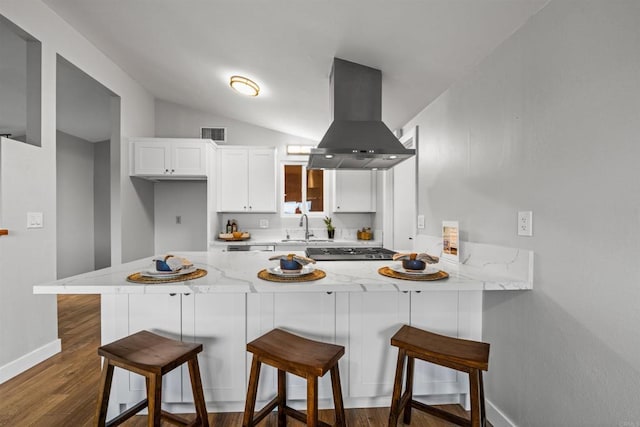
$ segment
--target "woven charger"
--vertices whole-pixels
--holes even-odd
[[[303,275],[283,276],[275,275],[267,271],[267,269],[263,269],[257,273],[258,278],[268,281],[281,283],[286,282],[306,282],[318,280],[324,278],[327,274],[323,271],[318,269],[314,269],[311,273]]]
[[[203,269],[196,269],[194,272],[182,275],[166,278],[159,277],[157,278],[144,276],[139,272],[127,276],[127,281],[135,283],[148,284],[157,284],[179,282],[196,279],[203,277],[207,275],[207,271]]]
[[[432,281],[444,279],[449,277],[449,274],[446,272],[441,270],[435,273],[422,275],[412,274],[405,274],[397,272],[392,269],[388,267],[381,267],[378,271],[378,273],[384,276],[400,279],[406,280],[419,281]]]

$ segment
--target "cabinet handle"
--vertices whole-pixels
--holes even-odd
[[[407,291],[401,291],[402,293],[406,294],[409,292]]]
[[[334,293],[331,291],[327,291],[327,293],[326,291],[327,295],[331,295]]]
[[[188,296],[190,295],[190,293],[186,293],[183,295]]]
[[[172,175],[175,171],[175,169],[171,169],[171,170]]]
[[[165,174],[170,172],[169,171],[168,169],[165,169]]]
[[[419,290],[418,291],[414,291],[419,294],[419,293],[423,292]]]
[[[337,206],[336,209],[340,209],[340,206]]]
[[[171,293],[169,294],[171,297],[176,296],[176,293]]]
[[[252,206],[249,206],[249,210],[252,210]]]
[[[413,240],[413,238],[411,237],[407,238],[410,240]]]

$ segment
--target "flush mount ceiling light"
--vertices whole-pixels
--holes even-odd
[[[260,89],[258,85],[254,82],[246,77],[240,76],[235,75],[230,78],[230,85],[233,89],[242,94],[256,97],[259,93]]]

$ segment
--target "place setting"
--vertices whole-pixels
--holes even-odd
[[[185,258],[172,255],[167,255],[156,257],[152,259],[152,264],[147,270],[143,270],[132,274],[127,277],[127,281],[137,283],[170,283],[196,279],[206,275],[208,271],[195,267],[192,262]]]
[[[439,257],[433,256],[426,253],[398,253],[392,256],[393,261],[401,261],[401,263],[379,268],[378,273],[385,276],[404,280],[427,281],[431,281],[445,279],[449,277],[448,273],[434,266],[439,263]]]
[[[276,255],[269,258],[270,261],[278,260],[278,265],[266,268],[258,272],[258,278],[273,282],[303,282],[319,280],[325,277],[326,273],[322,270],[316,268],[313,264],[317,263],[314,259],[303,256],[292,254]]]

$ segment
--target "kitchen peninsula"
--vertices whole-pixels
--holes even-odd
[[[531,273],[533,254],[527,251],[494,247],[492,251],[480,250],[464,264],[438,264],[439,268],[449,273],[449,279],[430,282],[403,280],[382,276],[377,272],[380,267],[392,265],[393,261],[320,261],[314,266],[327,274],[325,278],[311,282],[278,283],[265,281],[256,276],[259,270],[277,265],[268,259],[272,252],[184,252],[175,254],[190,259],[197,268],[207,269],[207,276],[195,280],[163,284],[138,284],[125,281],[129,274],[152,268],[151,257],[109,268],[35,286],[35,294],[102,294],[102,342],[107,343],[145,328],[174,338],[204,343],[204,352],[199,356],[208,411],[241,411],[244,407],[249,361],[245,348],[247,342],[278,326],[307,337],[346,346],[346,355],[340,363],[346,407],[389,406],[396,355],[388,340],[402,324],[410,324],[449,335],[478,340],[482,339],[482,291],[526,290],[532,288]],[[417,364],[415,394],[433,403],[459,402],[465,404],[467,388],[466,379],[445,368]],[[178,369],[165,377],[166,390],[163,395],[169,410],[191,410],[192,398],[187,371]],[[144,381],[133,374],[117,371],[110,408],[123,409],[142,398],[144,391]],[[275,388],[275,374],[264,369],[258,398],[267,401]],[[306,385],[300,378],[290,377],[288,394],[293,401],[306,398]],[[320,405],[330,405],[331,389],[328,377],[320,381]],[[492,262],[478,254],[492,253]]]

